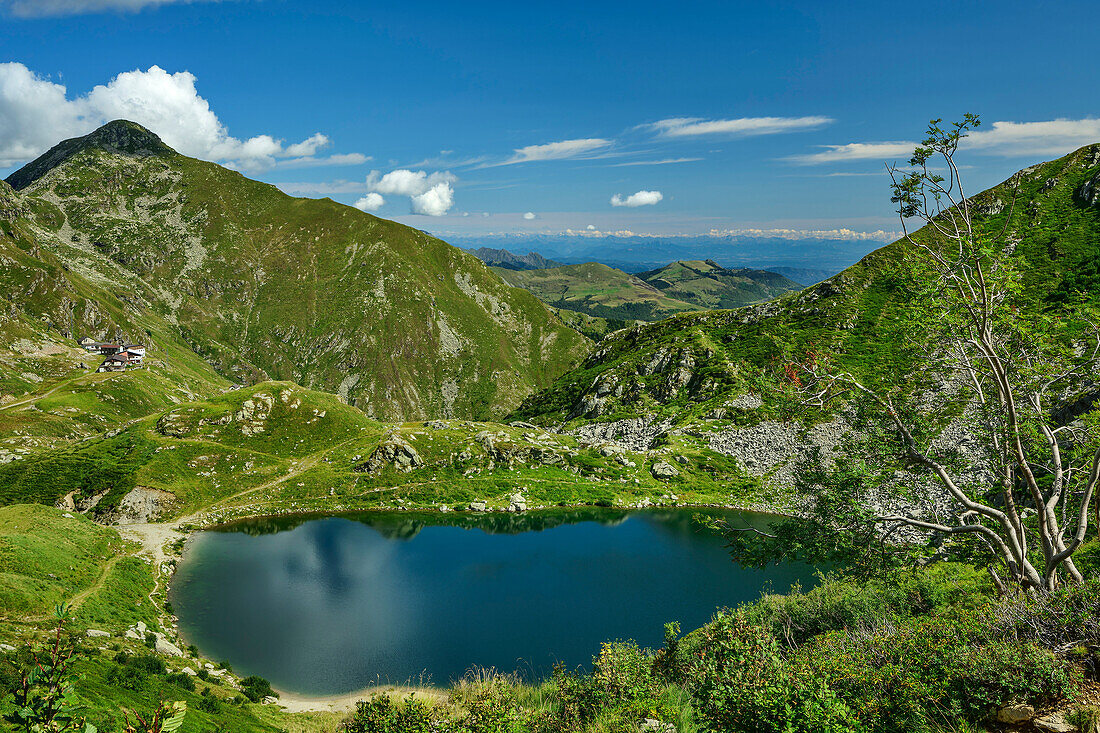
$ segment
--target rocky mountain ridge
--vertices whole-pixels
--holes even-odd
[[[82,138],[65,141],[8,178],[18,189],[2,193],[9,242],[18,239],[24,257],[55,263],[65,275],[22,284],[11,282],[20,313],[50,313],[46,321],[65,335],[102,337],[143,332],[137,321],[152,320],[232,382],[245,383],[282,377],[338,394],[376,417],[501,417],[533,389],[546,386],[587,351],[589,341],[529,294],[507,287],[476,258],[422,232],[326,200],[296,199],[225,168],[177,154],[150,132],[133,123],[118,120]],[[97,292],[57,298],[42,291],[62,287],[71,272]],[[112,319],[97,317],[111,300],[119,304]]]

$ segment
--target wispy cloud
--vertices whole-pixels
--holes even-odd
[[[324,157],[319,157],[311,155],[281,161],[275,166],[282,169],[293,169],[319,167],[344,166],[359,165],[370,162],[373,158],[356,152],[347,154],[336,154]]]
[[[513,156],[501,162],[484,164],[480,167],[491,167],[541,161],[562,160],[590,157],[597,151],[605,150],[613,145],[613,141],[602,138],[584,138],[567,140],[542,144],[526,146],[515,150]]]
[[[909,158],[913,153],[915,142],[893,141],[891,142],[861,143],[851,143],[839,145],[826,145],[821,152],[810,154],[790,156],[786,160],[805,165],[810,165],[853,160],[882,160],[903,157]]]
[[[653,166],[684,163],[700,161],[705,159],[700,157],[681,157],[677,158],[669,158],[654,160],[647,160],[635,161],[611,164],[607,167]]]
[[[988,129],[971,132],[960,144],[960,149],[1007,157],[1044,156],[1059,156],[1086,145],[1100,141],[1100,118],[1084,118],[1075,120],[1064,119],[1030,122],[996,121]],[[789,161],[799,164],[812,165],[845,161],[908,159],[917,145],[916,141],[894,141],[890,142],[861,142],[825,146],[821,152],[787,157]]]
[[[746,137],[792,132],[814,129],[832,123],[834,119],[824,116],[805,116],[801,117],[753,117],[711,120],[691,117],[669,118],[653,123],[648,127],[663,137],[676,138],[721,135]]]
[[[188,4],[200,2],[218,2],[222,0],[0,0],[0,7],[12,16],[25,18],[76,15],[109,12],[135,12],[148,8],[174,4]]]

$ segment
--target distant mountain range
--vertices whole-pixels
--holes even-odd
[[[468,251],[488,265],[513,270],[521,270],[542,269],[560,267],[563,263],[548,259],[535,252],[530,252],[525,255],[517,255],[505,249],[497,249],[485,247],[474,249]]]
[[[676,261],[713,261],[726,268],[752,268],[777,272],[804,285],[814,284],[843,270],[885,243],[888,239],[849,238],[830,239],[819,237],[715,235],[679,236],[638,236],[566,234],[509,234],[475,235],[449,234],[444,239],[475,254],[479,249],[537,253],[541,257],[558,263],[571,264],[598,262],[631,273],[659,268]]]

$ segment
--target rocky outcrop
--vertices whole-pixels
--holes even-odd
[[[261,433],[265,430],[265,424],[274,404],[272,395],[262,392],[257,392],[252,398],[244,401],[238,411],[234,414],[234,418],[239,424],[240,430],[243,435],[249,436]]]
[[[1083,203],[1087,205],[1100,207],[1100,173],[1098,173],[1082,184],[1076,192],[1076,197]]]
[[[117,523],[121,525],[152,522],[156,520],[167,513],[175,501],[175,497],[172,493],[147,487],[138,486],[127,493],[120,501],[117,512]]]
[[[669,463],[664,461],[658,461],[651,466],[651,474],[656,478],[660,480],[668,480],[679,476],[679,470]]]
[[[394,434],[388,434],[371,454],[366,461],[354,467],[355,471],[370,473],[376,473],[390,467],[402,472],[409,472],[424,465],[424,461],[412,445]]]

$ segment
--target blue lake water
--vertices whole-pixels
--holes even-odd
[[[679,621],[686,632],[705,623],[717,608],[756,598],[768,586],[783,592],[794,582],[810,582],[813,571],[805,566],[747,570],[732,564],[720,536],[699,523],[693,510],[627,512],[594,509],[511,515],[460,515],[381,513],[341,517],[254,520],[198,534],[172,582],[171,598],[185,639],[211,658],[230,662],[236,673],[264,675],[279,689],[310,695],[340,694],[380,683],[448,684],[476,665],[544,677],[558,661],[570,667],[587,665],[604,640],[633,639],[643,646],[659,646],[666,621]],[[727,513],[732,523],[767,522],[761,515]]]

